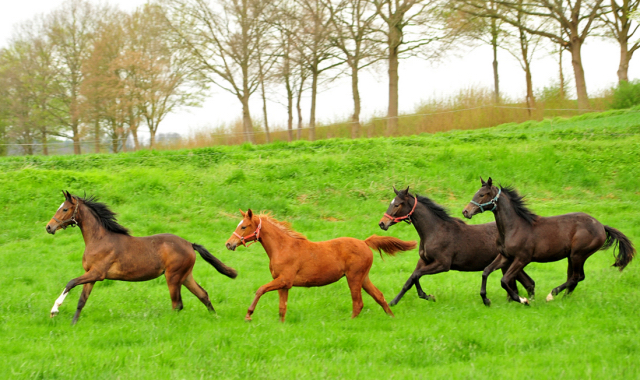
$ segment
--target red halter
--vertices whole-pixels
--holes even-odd
[[[410,222],[410,218],[414,211],[416,207],[417,203],[417,197],[414,197],[414,205],[410,212],[407,215],[399,217],[394,217],[386,213],[383,215],[390,219],[393,223],[397,223],[406,219],[409,219],[409,220],[406,220],[407,223],[411,223]]]
[[[247,247],[257,240],[258,242],[260,238],[261,226],[262,222],[260,218],[259,217],[260,222],[256,230],[252,233],[244,237],[240,235],[234,231],[233,235],[239,238],[241,242],[241,244]],[[245,241],[249,241],[247,240],[251,238],[256,238],[248,245],[245,244]]]

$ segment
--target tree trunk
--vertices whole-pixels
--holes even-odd
[[[133,137],[134,147],[134,151],[138,151],[140,148],[140,146],[137,133],[137,126],[134,128],[130,128],[131,133]],[[126,138],[125,141],[126,143]]]
[[[100,130],[99,121],[96,117],[96,119],[94,123],[95,146],[95,153],[100,153]]]
[[[47,136],[46,129],[44,129],[40,132],[42,132],[42,141],[43,155],[47,156],[48,154]]]
[[[315,125],[316,107],[317,89],[318,75],[317,69],[317,65],[313,68],[312,75],[312,84],[311,107],[310,111],[309,132],[309,141],[315,141]]]
[[[572,37],[571,47],[572,63],[576,85],[576,89],[578,101],[578,110],[585,111],[589,109],[589,102],[584,71],[581,58],[581,51],[582,41],[577,37]]]
[[[156,129],[154,128],[149,128],[150,132],[150,143],[149,141],[150,146],[149,146],[151,150],[153,150],[155,146]]]
[[[287,96],[287,111],[288,115],[287,124],[288,134],[287,134],[289,142],[293,141],[293,129],[292,131],[293,123],[293,93],[291,89],[291,85],[288,77],[286,78]]]
[[[76,124],[72,124],[72,131],[73,135],[72,137],[74,149],[74,154],[78,154],[77,155],[81,154],[80,135],[79,137],[78,125]]]
[[[498,68],[497,52],[498,48],[498,31],[495,18],[491,18],[491,34],[492,38],[491,41],[493,52],[493,62],[492,62],[494,78],[494,102],[499,105],[500,101],[499,79]]]
[[[241,99],[242,104],[243,124],[243,129],[245,136],[245,142],[254,143],[254,138],[252,122],[250,114],[249,105],[249,100],[248,91],[246,91]]]
[[[620,60],[619,67],[617,71],[618,79],[620,83],[624,81],[628,82],[628,76],[629,62],[631,58],[631,55],[628,50],[628,46],[626,38],[619,38],[620,48]]]
[[[351,137],[354,139],[359,137],[360,125],[360,121],[361,103],[358,85],[358,62],[356,59],[352,67],[352,92],[354,104],[354,112],[352,116],[351,124]]]
[[[297,140],[299,140],[303,137],[301,135],[302,133],[302,125],[303,121],[301,109],[301,101],[304,82],[304,78],[301,77],[300,82],[300,84],[297,95],[296,107],[297,111],[298,119]]]
[[[399,106],[398,93],[399,78],[398,71],[398,47],[399,43],[393,43],[393,41],[399,41],[401,36],[393,37],[397,34],[391,32],[395,30],[394,28],[390,28],[388,65],[389,87],[389,92],[387,122],[387,135],[391,136],[397,133],[398,127],[398,110]]]
[[[565,98],[565,89],[564,87],[565,83],[563,71],[562,56],[563,58],[563,49],[562,45],[560,45],[559,54],[559,87],[559,95],[560,99],[564,100]]]
[[[266,135],[266,142],[269,143],[271,142],[268,121],[266,97],[265,89],[264,85],[264,81],[265,80],[261,79],[261,88],[263,104],[263,111],[264,123]]]

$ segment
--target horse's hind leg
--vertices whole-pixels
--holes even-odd
[[[363,282],[363,289],[381,306],[388,315],[394,316],[381,291],[374,286],[367,275]]]
[[[516,277],[516,280],[522,284],[525,288],[527,291],[529,298],[532,299],[535,297],[535,281],[523,270],[521,270]]]
[[[215,312],[214,308],[212,305],[207,292],[195,281],[191,273],[187,277],[183,284],[188,290],[192,293],[206,306],[209,311]]]
[[[91,282],[92,283],[87,283],[83,285],[83,289],[80,297],[78,303],[77,309],[72,321],[73,326],[74,325],[78,322],[79,316],[83,308],[84,307],[89,296],[95,283]]]

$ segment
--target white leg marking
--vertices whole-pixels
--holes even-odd
[[[56,300],[53,307],[52,307],[50,316],[53,317],[59,312],[59,311],[58,307],[62,304],[68,293],[69,292],[65,292],[66,288],[65,288],[62,293]]]
[[[553,300],[554,300],[554,298],[552,294],[553,293],[548,293],[550,294],[546,297],[546,301],[549,302]]]
[[[524,304],[528,304],[529,302],[526,298],[520,297],[520,303]]]

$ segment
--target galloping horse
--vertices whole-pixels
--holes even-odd
[[[590,215],[583,213],[573,213],[549,217],[540,217],[527,208],[522,197],[513,188],[493,186],[491,177],[486,182],[481,178],[482,186],[473,197],[472,201],[464,208],[463,214],[467,219],[490,208],[495,217],[499,233],[498,243],[502,248],[502,253],[511,263],[501,282],[502,287],[507,291],[513,300],[528,305],[528,299],[520,297],[510,286],[512,278],[531,262],[554,262],[568,257],[567,282],[553,289],[547,297],[547,301],[551,301],[557,294],[566,289],[566,295],[571,294],[579,282],[585,279],[584,266],[586,259],[598,250],[605,250],[614,245],[619,248],[619,254],[615,255],[616,261],[613,265],[621,271],[630,263],[635,254],[635,249],[629,239],[617,229],[602,224]],[[486,299],[486,281],[490,273],[498,267],[499,257],[483,271],[481,296]]]
[[[105,204],[98,202],[95,197],[80,198],[63,191],[65,200],[46,227],[47,233],[54,234],[57,230],[77,225],[81,230],[85,243],[85,249],[82,261],[85,274],[68,282],[61,295],[55,302],[51,312],[51,318],[56,315],[60,306],[71,289],[78,285],[84,285],[72,323],[76,323],[96,281],[107,279],[127,281],[144,281],[156,278],[164,273],[169,288],[173,309],[182,310],[181,288],[182,284],[193,293],[210,311],[214,310],[207,293],[193,278],[192,271],[196,258],[194,250],[198,252],[202,258],[217,269],[221,273],[233,279],[238,273],[232,268],[227,266],[207,251],[204,247],[171,234],[161,234],[144,237],[132,237],[127,229],[117,223],[114,213]]]
[[[435,203],[427,197],[410,194],[408,189],[399,191],[394,188],[396,196],[392,201],[387,211],[378,224],[385,231],[391,226],[401,221],[413,224],[420,237],[418,264],[398,295],[390,302],[391,307],[395,305],[414,284],[420,298],[435,301],[435,297],[427,294],[422,290],[419,280],[423,275],[429,275],[453,270],[460,271],[481,271],[500,255],[496,242],[498,232],[495,222],[477,225],[467,225],[460,219],[451,217],[443,207]],[[527,290],[530,297],[534,295],[535,282],[522,270],[516,278]],[[506,271],[508,261],[503,258],[498,268]],[[514,281],[513,288],[517,290]]]
[[[391,237],[372,236],[363,241],[359,239],[344,237],[322,242],[312,242],[300,233],[293,231],[287,223],[279,221],[265,214],[255,215],[250,208],[246,213],[240,211],[243,217],[236,229],[226,243],[228,250],[235,250],[239,243],[246,246],[247,242],[258,241],[262,244],[270,260],[270,270],[274,280],[260,287],[244,319],[249,321],[261,296],[268,291],[278,290],[280,302],[279,307],[280,322],[284,322],[287,308],[288,291],[292,286],[303,287],[323,286],[337,281],[346,275],[353,303],[352,319],[357,317],[363,308],[361,289],[363,288],[389,315],[393,315],[382,293],[373,285],[368,276],[373,260],[373,255],[369,248],[381,250],[390,255],[416,248],[416,241],[407,242]]]

